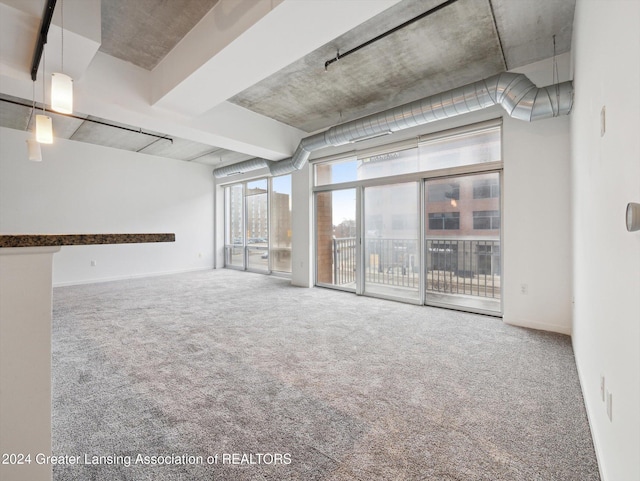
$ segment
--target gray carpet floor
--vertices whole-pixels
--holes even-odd
[[[587,481],[600,479],[569,337],[509,326],[494,318],[362,297],[321,288],[309,289],[291,287],[288,280],[229,270],[219,270],[54,289],[53,330],[53,454],[74,457],[84,464],[54,466],[54,480],[300,480]]]

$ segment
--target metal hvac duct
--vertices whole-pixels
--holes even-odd
[[[470,84],[358,119],[334,126],[323,132],[304,138],[291,158],[280,161],[273,161],[257,158],[216,169],[212,172],[218,178],[268,167],[272,175],[283,175],[302,168],[312,152],[331,146],[338,146],[387,134],[435,121],[449,118],[497,105],[501,105],[510,116],[522,120],[530,121],[570,114],[573,102],[573,88],[571,80],[546,87],[538,88],[523,74],[505,72]]]

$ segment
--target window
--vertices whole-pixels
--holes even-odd
[[[429,230],[456,230],[460,229],[460,212],[451,212],[449,213],[429,213],[428,218]]]
[[[500,275],[501,261],[500,246],[497,241],[479,241],[476,247],[477,261],[477,269],[479,275]]]
[[[379,152],[375,155],[363,153],[338,160],[314,164],[315,176],[315,185],[318,186],[380,178],[396,175],[414,173],[419,170],[418,161],[418,151],[415,147],[389,152]]]
[[[419,170],[424,171],[462,166],[501,160],[501,126],[492,126],[445,136],[438,134],[425,136],[419,143]]]
[[[491,211],[473,211],[473,228],[477,230],[494,230],[500,228],[500,213],[496,209]]]
[[[367,214],[365,222],[367,226],[367,235],[372,236],[381,237],[383,230],[383,216],[380,214]]]
[[[243,186],[240,184],[225,187],[225,246],[225,265],[231,267],[244,268],[244,258],[243,254],[244,236],[243,194]]]
[[[418,149],[414,147],[395,151],[380,153],[376,155],[366,154],[362,154],[358,155],[358,180],[380,178],[403,174],[413,173],[419,170],[418,161]]]
[[[473,199],[479,199],[498,198],[500,194],[498,179],[482,179],[474,182],[473,187]]]
[[[455,271],[458,269],[458,244],[456,241],[449,243],[445,243],[433,241],[429,241],[427,244],[428,259],[427,260],[427,268],[430,270]]]
[[[322,163],[314,165],[315,177],[315,184],[319,186],[321,185],[336,184],[358,180],[358,169],[359,161],[354,157],[349,157],[337,161]]]
[[[406,229],[410,222],[409,216],[405,214],[393,214],[391,218],[392,222],[392,230],[397,231]]]
[[[271,267],[273,271],[287,272],[291,272],[291,239],[292,235],[291,216],[292,203],[291,200],[291,175],[276,177],[272,179],[272,188],[270,208],[270,248],[268,256],[271,258]]]
[[[315,205],[316,213],[316,281],[321,285],[332,285],[355,290],[356,271],[358,260],[356,242],[356,189],[346,189],[316,193]]]
[[[264,178],[225,186],[225,267],[231,267],[262,272],[277,271],[291,273],[291,174],[270,179]]]
[[[452,199],[456,200],[460,200],[460,185],[457,183],[442,183],[438,184],[430,184],[428,189],[427,194],[428,201],[432,202],[451,201]]]

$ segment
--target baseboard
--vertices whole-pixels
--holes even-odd
[[[115,281],[133,279],[179,274],[184,273],[202,271],[213,270],[213,266],[209,266],[203,267],[169,271],[165,271],[128,275],[99,278],[73,281],[59,282],[54,282],[52,287],[61,287],[77,285],[92,284]]]
[[[590,405],[588,399],[585,393],[583,378],[580,366],[575,355],[576,350],[574,345],[573,352],[574,350],[574,358],[576,362],[576,369],[584,403],[592,440],[594,448],[601,481],[607,481],[602,467],[602,458],[598,443],[597,442],[597,437],[595,434],[596,430],[592,420]],[[573,345],[573,338],[572,343]]]
[[[554,332],[571,336],[572,333],[571,326],[559,326],[554,324],[544,323],[533,321],[520,320],[516,321],[511,320],[506,317],[503,317],[503,321],[507,324],[515,326],[529,328],[539,330]]]

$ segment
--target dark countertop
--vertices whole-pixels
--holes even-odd
[[[175,242],[175,233],[131,233],[129,234],[18,234],[14,235],[6,234],[0,234],[0,248],[29,247],[62,246],[75,245],[121,244],[136,243]]]

